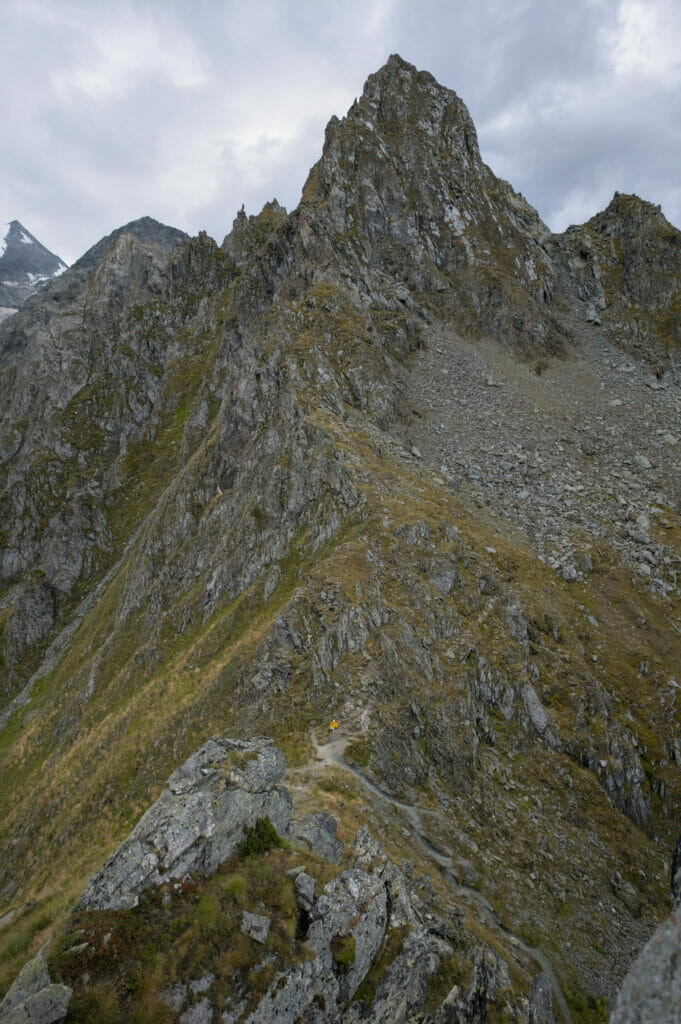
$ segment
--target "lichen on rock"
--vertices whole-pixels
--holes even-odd
[[[279,785],[286,767],[285,757],[266,739],[243,741],[216,737],[208,741],[174,772],[162,794],[143,816],[130,835],[89,881],[78,905],[82,909],[120,909],[136,906],[141,891],[171,879],[181,879],[188,873],[210,874],[235,851],[244,834],[244,826],[253,825],[258,818],[269,818],[279,833],[286,833],[291,819],[291,800],[287,790]]]

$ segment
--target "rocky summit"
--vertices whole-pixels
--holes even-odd
[[[255,217],[240,211],[222,244],[144,219],[119,227],[0,324],[0,989],[0,1020],[118,1022],[376,1022],[587,1024],[674,1019],[678,987],[679,810],[681,795],[681,233],[645,199],[619,194],[587,223],[553,235],[526,199],[484,165],[469,112],[456,94],[394,55],[368,82],[344,118],[329,121],[322,151],[291,214],[273,200]]]
[[[66,265],[63,261],[48,250],[17,220],[13,220],[4,226],[4,236],[0,241],[0,323],[19,308],[43,283],[58,276],[66,270]]]

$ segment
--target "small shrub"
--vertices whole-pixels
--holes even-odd
[[[119,1024],[123,1020],[117,992],[115,986],[109,982],[100,983],[96,982],[90,986],[78,989],[74,993],[69,1008],[68,1019],[76,1024]]]
[[[240,906],[244,905],[245,899],[247,892],[247,885],[245,877],[238,871],[224,877],[220,882],[222,891],[224,895],[236,904]]]
[[[269,818],[258,818],[253,826],[244,826],[245,837],[239,844],[237,848],[238,856],[242,859],[255,855],[259,855],[281,846],[281,840]]]
[[[361,767],[368,767],[371,759],[372,749],[370,744],[365,740],[357,740],[348,745],[345,751],[345,756],[347,759]]]
[[[4,945],[0,951],[0,963],[13,959],[25,953],[28,949],[30,944],[31,938],[30,934],[21,934],[12,938]]]
[[[177,1017],[174,1013],[161,998],[157,993],[147,993],[136,1005],[130,1018],[131,1024],[173,1024]]]
[[[592,993],[584,994],[573,990],[570,994],[571,1009],[573,1010],[576,1024],[604,1024],[609,1018],[608,1002],[606,998]]]
[[[236,931],[231,940],[230,947],[222,954],[218,966],[219,973],[224,976],[230,975],[252,966],[254,953],[252,941],[242,933]]]
[[[204,891],[201,896],[196,911],[201,937],[205,940],[216,940],[224,936],[229,932],[231,925],[229,916],[224,913],[220,903],[219,896],[210,891]]]
[[[337,935],[332,938],[330,945],[335,967],[341,973],[348,971],[351,966],[355,963],[356,955],[356,946],[355,937],[351,935]]]

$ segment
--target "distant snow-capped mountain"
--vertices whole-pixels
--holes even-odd
[[[65,262],[47,249],[16,219],[0,227],[1,236],[0,241],[0,320],[16,311],[41,284],[61,274],[66,268]]]

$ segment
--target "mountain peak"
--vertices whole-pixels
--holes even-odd
[[[398,74],[418,74],[419,72],[415,65],[408,62],[397,53],[393,53],[388,58],[384,64],[371,77],[376,77],[378,76],[386,78]]]
[[[3,236],[0,240],[0,319],[3,319],[22,305],[26,298],[42,284],[60,274],[67,268],[65,262],[49,250],[15,218],[6,223]]]
[[[454,91],[438,83],[429,72],[420,70],[397,54],[392,54],[381,68],[367,78],[361,98],[351,108],[349,115],[358,114],[371,123],[385,127],[394,134],[401,126],[415,128],[430,135],[446,130],[446,121],[465,121],[467,138],[473,142],[477,157],[479,157],[475,128],[465,105]]]
[[[91,269],[99,262],[111,246],[122,236],[127,234],[133,236],[139,241],[160,246],[164,251],[169,251],[177,242],[187,238],[187,234],[179,229],[164,224],[147,215],[129,222],[116,229],[93,245],[73,266],[82,270]]]

